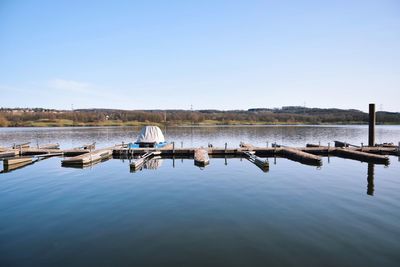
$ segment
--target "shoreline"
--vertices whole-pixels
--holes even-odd
[[[0,128],[67,128],[100,127],[140,127],[150,125],[155,125],[161,127],[214,127],[245,126],[260,126],[258,127],[267,126],[368,126],[368,122],[351,122],[353,123],[345,122],[323,123],[306,123],[302,122],[290,123],[283,122],[279,123],[246,123],[242,122],[232,123],[197,123],[193,124],[189,123],[171,123],[163,124],[165,123],[144,122],[138,123],[140,122],[114,123],[107,123],[103,124],[91,123],[67,124],[47,123],[29,123],[18,125],[0,126]],[[400,124],[392,123],[377,123],[376,126],[400,126]]]

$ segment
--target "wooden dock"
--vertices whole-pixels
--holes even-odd
[[[19,164],[23,164],[32,163],[32,157],[24,156],[20,157],[16,157],[5,159],[3,160],[4,168],[7,168],[12,165]]]
[[[71,157],[66,158],[62,160],[62,165],[65,166],[73,165],[77,165],[81,166],[91,164],[105,160],[111,158],[113,154],[114,150],[119,148],[122,146],[113,146],[115,147],[110,147],[102,149],[96,150],[81,154],[77,156]]]
[[[268,172],[269,170],[269,162],[266,160],[262,160],[256,156],[254,151],[244,151],[243,154],[247,159],[258,167],[264,172]]]
[[[60,149],[58,144],[49,144],[36,147],[30,147],[29,143],[15,144],[11,147],[7,148],[1,148],[0,153],[0,160],[3,160],[5,169],[17,169],[13,166],[24,166],[32,163],[37,160],[55,156],[67,156],[61,161],[63,166],[82,167],[95,164],[102,161],[109,159],[113,156],[116,158],[135,158],[131,165],[132,170],[139,169],[150,159],[159,156],[162,158],[189,158],[194,159],[195,165],[204,167],[209,163],[209,158],[223,158],[238,157],[247,159],[262,169],[267,170],[267,162],[259,158],[279,157],[285,158],[308,165],[315,166],[322,166],[322,157],[327,156],[332,156],[376,164],[380,164],[389,165],[389,155],[396,156],[400,156],[400,147],[392,145],[359,146],[337,141],[335,146],[323,146],[319,144],[308,144],[304,147],[291,147],[275,144],[271,147],[259,147],[249,144],[241,143],[238,148],[218,147],[209,146],[208,148],[176,148],[174,143],[168,145],[162,148],[129,148],[125,145],[117,145],[103,149],[93,150],[95,143],[86,145],[73,149]]]
[[[62,160],[62,165],[85,165],[100,161],[107,159],[111,157],[113,153],[113,149],[111,148],[105,148],[107,149],[103,149],[97,150],[79,155],[74,157],[69,157]]]
[[[301,150],[301,149],[286,147],[280,147],[282,148],[278,148],[279,152],[279,155],[298,162],[305,164],[318,166],[322,165],[322,161],[321,157]]]
[[[221,157],[243,157],[243,151],[254,151],[255,155],[261,157],[282,157],[305,164],[315,166],[320,166],[322,163],[322,156],[334,156],[378,164],[389,164],[389,158],[385,155],[398,155],[399,152],[397,147],[366,147],[358,148],[350,147],[342,148],[340,147],[324,146],[300,147],[296,148],[280,146],[278,145],[274,147],[254,147],[224,148],[218,148],[214,147],[206,149],[210,158]],[[160,151],[162,157],[193,158],[196,148],[178,148],[170,149],[164,148],[160,149],[146,148],[129,149],[121,147],[122,148],[114,149],[113,154],[116,157],[125,157],[142,155],[150,151]]]
[[[8,158],[10,157],[14,157],[18,155],[20,153],[16,150],[12,149],[10,150],[6,150],[2,152],[0,152],[0,159]]]
[[[351,149],[338,148],[334,151],[336,156],[345,158],[358,160],[360,161],[373,163],[380,164],[385,164],[385,165],[389,164],[389,159],[387,156],[372,154],[373,153],[362,152],[357,150]]]
[[[3,159],[3,170],[0,172],[4,173],[8,172],[28,166],[42,160],[52,157],[58,156],[62,156],[62,152],[57,152],[59,153],[44,154],[32,156],[17,156]]]
[[[209,159],[208,150],[207,150],[203,148],[199,148],[194,150],[194,163],[195,165],[200,167],[204,167],[209,164]]]

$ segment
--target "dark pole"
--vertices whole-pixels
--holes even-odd
[[[374,166],[376,166],[372,163],[368,163],[367,181],[368,182],[367,189],[367,194],[373,196],[374,192]]]
[[[375,104],[369,104],[369,130],[368,145],[370,146],[374,146],[375,144],[375,127],[376,119],[375,108]]]

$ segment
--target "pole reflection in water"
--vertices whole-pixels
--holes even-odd
[[[367,180],[368,183],[367,188],[367,194],[373,196],[374,194],[374,176],[375,164],[371,163],[368,163]]]

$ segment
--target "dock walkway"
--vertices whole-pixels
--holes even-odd
[[[82,166],[90,164],[104,160],[109,158],[113,156],[113,151],[122,147],[121,145],[117,145],[115,146],[106,148],[92,151],[76,156],[72,157],[69,157],[62,160],[62,165],[66,166],[71,165],[78,165]]]
[[[396,147],[391,148],[387,147],[364,147],[360,148],[350,147],[343,148],[339,147],[325,146],[301,147],[296,148],[280,146],[270,147],[248,147],[230,148],[219,148],[215,147],[206,149],[210,157],[224,157],[228,156],[233,157],[242,157],[244,151],[254,151],[255,155],[262,157],[281,157],[296,161],[305,164],[319,166],[322,164],[322,160],[321,156],[334,156],[379,164],[389,164],[389,158],[385,155],[398,155],[398,148]],[[152,151],[160,151],[162,157],[193,158],[196,148],[161,148],[163,149],[145,148],[129,149],[121,147],[113,150],[113,156],[127,156],[142,155],[147,152]]]

